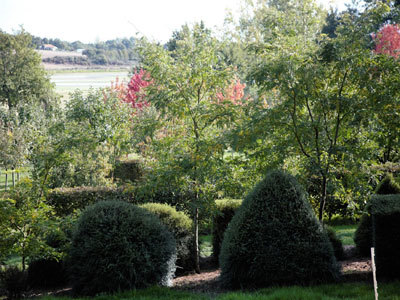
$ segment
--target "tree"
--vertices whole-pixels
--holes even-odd
[[[250,49],[256,58],[251,76],[260,88],[260,94],[272,98],[271,105],[263,107],[258,101],[259,108],[244,128],[248,140],[252,139],[254,144],[276,160],[268,161],[269,165],[277,164],[290,169],[303,178],[303,183],[313,190],[311,194],[317,196],[319,215],[321,221],[327,203],[340,195],[340,190],[347,194],[348,192],[343,179],[349,170],[355,173],[360,173],[360,165],[367,159],[371,149],[371,140],[364,125],[369,115],[376,108],[368,101],[370,76],[373,54],[369,48],[370,39],[369,34],[387,10],[384,4],[368,9],[362,16],[349,12],[341,15],[341,22],[332,38],[321,34],[322,26],[320,10],[313,1],[290,1],[286,7],[278,2],[269,2],[254,12],[246,24],[259,24],[243,28],[245,37],[249,36],[254,40]],[[271,129],[266,133],[265,128]]]
[[[47,74],[41,65],[41,57],[31,46],[32,37],[22,29],[17,34],[13,35],[0,31],[0,103],[5,105],[11,110],[22,104],[49,104],[52,97],[51,93],[52,85]]]
[[[230,108],[235,105],[230,101],[223,99],[222,104],[218,102],[217,92],[223,92],[233,77],[233,70],[224,66],[218,55],[219,46],[208,30],[204,30],[201,24],[196,24],[190,31],[183,30],[172,51],[167,50],[160,46],[142,40],[139,49],[144,69],[148,71],[154,83],[146,88],[147,99],[155,108],[159,110],[167,124],[163,131],[164,138],[160,140],[163,145],[157,149],[163,149],[154,156],[159,161],[164,162],[170,171],[168,180],[172,182],[176,177],[176,182],[186,182],[187,189],[192,192],[191,205],[193,209],[192,215],[194,220],[196,271],[199,272],[198,224],[199,220],[199,208],[208,206],[211,199],[207,195],[210,175],[215,161],[213,157],[222,150],[221,145],[217,144],[218,129],[226,125],[233,116],[233,112]]]

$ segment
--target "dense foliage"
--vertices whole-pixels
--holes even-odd
[[[175,270],[176,250],[174,237],[160,221],[157,217],[143,209],[121,201],[102,201],[86,208],[79,219],[74,233],[69,262],[72,282],[74,291],[79,294],[92,295],[99,293],[140,288],[155,284],[169,285]]]
[[[143,173],[143,163],[139,160],[123,160],[119,159],[118,161],[117,159],[114,169],[114,178],[119,180],[123,182],[134,182],[138,180],[142,177]]]
[[[370,248],[373,247],[373,234],[372,219],[371,215],[366,211],[362,216],[359,223],[358,227],[354,235],[354,239],[358,252],[362,255],[368,257],[370,256]],[[387,174],[378,185],[375,191],[376,195],[400,194],[400,187],[394,178],[392,174]]]
[[[177,256],[176,266],[177,268],[176,273],[180,274],[194,270],[194,253],[193,249],[194,247],[193,228],[193,223],[189,217],[185,213],[176,211],[176,209],[169,205],[157,203],[148,203],[139,206],[145,209],[156,215],[174,236],[176,242]]]
[[[273,171],[268,174],[246,197],[230,223],[226,231],[222,245],[220,257],[221,275],[222,284],[229,287],[262,287],[286,284],[308,284],[314,282],[327,282],[337,280],[339,276],[339,269],[334,255],[332,246],[326,233],[316,218],[302,188],[293,177],[280,171]]]
[[[110,187],[85,187],[68,188],[58,188],[49,191],[46,198],[47,203],[53,207],[55,212],[59,216],[68,216],[76,210],[81,210],[90,205],[100,201],[115,200],[121,200],[131,202],[135,201],[134,200],[132,192],[121,187],[116,188]]]
[[[398,233],[398,229],[400,226],[400,195],[391,195],[377,195],[373,196],[370,202],[369,209],[373,219],[373,240],[376,256],[377,275],[386,278],[394,279],[395,278],[400,278],[400,264],[397,256],[400,250],[400,237]]]
[[[32,45],[37,49],[42,49],[45,44],[50,44],[56,46],[58,50],[67,51],[73,51],[80,50],[86,57],[64,57],[60,56],[46,59],[45,62],[56,63],[71,63],[81,65],[86,65],[90,64],[99,65],[114,65],[131,64],[136,62],[138,58],[135,49],[135,40],[133,37],[129,38],[110,40],[103,42],[92,43],[86,44],[79,41],[72,42],[72,43],[58,39],[52,39],[36,37],[32,37]]]
[[[219,256],[224,234],[228,225],[232,219],[235,214],[236,210],[241,206],[242,200],[234,199],[223,199],[215,201],[216,205],[216,211],[212,221],[212,240],[213,252],[212,254],[215,260],[218,261]]]

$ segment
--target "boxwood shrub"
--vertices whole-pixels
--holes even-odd
[[[221,248],[220,260],[222,285],[226,287],[263,287],[275,285],[303,284],[327,282],[339,279],[339,268],[335,258],[332,246],[324,229],[317,219],[303,190],[294,177],[280,171],[273,171],[268,174],[246,197],[227,228]]]
[[[400,194],[396,194],[392,195],[375,195],[371,198],[368,209],[372,216],[373,232],[373,242],[375,249],[377,275],[383,278],[396,279],[400,279],[400,261],[397,256],[400,252]]]
[[[156,284],[170,285],[172,277],[175,271],[176,249],[174,237],[155,215],[140,207],[121,201],[102,201],[88,207],[83,211],[75,227],[69,258],[69,268],[73,289],[76,294],[93,295],[100,293],[110,293],[122,290],[130,290]]]
[[[122,200],[132,202],[134,202],[133,192],[126,188],[120,187],[84,187],[66,188],[57,188],[50,191],[46,197],[48,204],[54,207],[55,212],[59,216],[65,216],[70,214],[79,209],[81,210],[89,205],[99,201],[114,200]]]
[[[373,245],[372,232],[372,217],[367,211],[362,217],[359,223],[359,225],[354,235],[354,239],[358,253],[363,256],[370,257],[370,249]],[[392,174],[388,173],[385,177],[379,184],[374,192],[379,195],[400,194],[400,186],[395,180]]]
[[[193,223],[191,219],[183,212],[179,212],[174,208],[168,204],[152,203],[146,203],[139,206],[156,215],[174,236],[176,241],[177,253],[177,260],[176,264],[177,268],[176,273],[180,274],[192,271],[194,270],[194,254],[193,250],[194,246]]]
[[[227,227],[229,223],[232,219],[236,211],[243,201],[239,199],[222,199],[215,201],[216,207],[216,211],[213,217],[212,224],[212,235],[213,257],[216,263],[218,259],[219,256],[224,234]]]

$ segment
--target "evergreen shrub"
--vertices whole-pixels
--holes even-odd
[[[133,191],[119,187],[84,187],[66,188],[57,188],[50,191],[47,196],[46,199],[49,205],[53,206],[55,211],[58,216],[68,216],[76,210],[81,210],[90,205],[100,201],[115,200],[120,200],[132,202],[134,201]]]
[[[337,237],[336,233],[332,227],[326,226],[325,229],[329,239],[332,245],[334,252],[334,254],[337,260],[344,260],[345,256],[342,241]]]
[[[227,287],[263,287],[277,285],[285,285],[318,283],[336,281],[339,277],[339,268],[335,258],[332,246],[325,231],[320,223],[316,218],[309,202],[306,198],[304,191],[295,178],[281,171],[273,171],[268,174],[246,197],[230,223],[225,233],[220,255],[221,277],[222,284]]]
[[[377,275],[382,278],[395,279],[400,279],[400,261],[397,256],[400,252],[400,194],[395,194],[393,195],[375,195],[371,198],[368,209],[372,216],[373,231],[373,241],[375,249]]]
[[[372,218],[369,213],[365,213],[362,217],[359,224],[354,236],[354,239],[358,253],[363,256],[370,257],[370,248],[373,247],[372,230]],[[375,194],[379,195],[400,194],[400,186],[395,180],[392,174],[388,173],[384,178],[379,184],[376,189]]]
[[[168,204],[152,203],[146,203],[139,206],[156,215],[174,236],[176,242],[177,252],[177,260],[176,264],[177,268],[177,274],[193,271],[195,266],[194,263],[194,244],[193,221],[183,212],[179,212],[174,208]]]
[[[229,223],[232,219],[236,211],[240,206],[243,200],[237,199],[222,199],[215,201],[216,207],[216,211],[213,217],[212,224],[213,224],[212,231],[212,235],[213,257],[216,262],[219,256],[224,234],[227,227]]]
[[[174,237],[155,215],[140,207],[121,201],[102,201],[88,207],[83,211],[78,221],[73,234],[72,243],[68,262],[73,289],[77,294],[92,295],[105,292],[110,293],[122,290],[129,290],[157,284],[170,285],[175,270],[176,250]]]
[[[354,234],[354,240],[358,254],[365,257],[370,257],[371,254],[370,249],[373,245],[372,238],[372,218],[369,214],[365,213],[366,214],[363,214],[361,218],[358,226]]]

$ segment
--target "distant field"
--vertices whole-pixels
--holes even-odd
[[[51,76],[51,80],[56,86],[56,92],[62,96],[62,101],[68,101],[69,97],[69,94],[73,92],[77,89],[79,89],[83,91],[87,91],[91,88],[96,88],[107,87],[111,86],[111,82],[116,80],[117,76],[121,80],[129,80],[128,71],[124,72],[121,71],[117,72],[68,72],[56,73]]]

